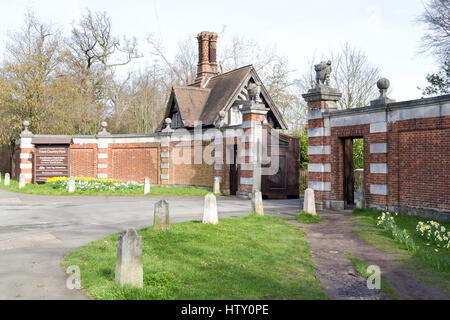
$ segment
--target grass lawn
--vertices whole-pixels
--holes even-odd
[[[351,260],[355,268],[359,275],[364,276],[362,277],[367,278],[371,275],[367,273],[368,264],[363,261],[360,259],[348,253],[345,256],[350,260]],[[382,277],[381,278],[381,290],[389,297],[394,300],[398,300],[399,298],[397,294],[390,284]]]
[[[116,191],[106,191],[88,190],[84,191],[78,190],[70,194],[66,189],[57,189],[45,184],[40,184],[36,185],[31,183],[26,184],[25,188],[19,189],[18,185],[18,181],[10,179],[10,186],[4,186],[4,177],[2,177],[2,181],[0,184],[0,189],[9,191],[29,194],[52,195],[107,195],[130,196],[139,195],[144,196],[144,187],[142,187],[135,189]],[[150,193],[146,195],[154,196],[157,195],[190,196],[204,196],[211,191],[204,189],[192,187],[168,187],[152,186]]]
[[[92,242],[69,253],[65,258],[64,266],[76,265],[80,266],[82,286],[96,299],[328,299],[315,276],[315,266],[311,258],[310,249],[303,232],[297,227],[287,223],[281,217],[250,215],[238,218],[225,218],[220,220],[218,225],[210,225],[195,221],[171,224],[169,231],[153,231],[152,227],[138,230],[143,239],[144,286],[143,290],[119,287],[114,283],[118,234]]]
[[[297,221],[301,223],[309,224],[314,223],[319,223],[321,220],[322,222],[322,217],[318,215],[314,215],[308,214],[303,211],[301,211],[299,215],[296,218]]]
[[[439,271],[434,268],[427,262],[422,260],[413,253],[407,250],[405,246],[393,239],[389,233],[377,226],[377,218],[382,211],[363,209],[355,209],[352,214],[351,218],[355,222],[356,226],[354,230],[357,236],[361,239],[384,251],[398,255],[398,262],[401,266],[410,271],[416,276],[421,279],[436,286],[446,293],[450,295],[450,272]],[[437,254],[448,257],[450,257],[450,250],[444,249],[438,249],[437,253],[435,251],[436,247],[433,245],[427,245],[427,240],[421,237],[416,230],[417,223],[421,221],[425,222],[432,219],[422,217],[412,216],[399,214],[395,219],[396,224],[401,228],[406,230],[417,245],[433,254]],[[446,229],[450,229],[450,222],[440,222]]]

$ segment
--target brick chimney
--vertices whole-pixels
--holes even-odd
[[[216,46],[218,37],[217,33],[204,31],[198,34],[197,36],[199,48],[199,59],[196,78],[194,83],[202,87],[206,83],[208,79],[218,74],[217,62],[216,55]]]

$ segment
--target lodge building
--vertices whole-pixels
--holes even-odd
[[[287,128],[286,123],[252,65],[245,66],[225,73],[218,73],[216,57],[217,33],[203,32],[197,36],[199,47],[199,57],[196,79],[191,85],[173,87],[169,98],[165,115],[155,133],[143,134],[108,134],[106,123],[102,123],[103,130],[94,136],[62,136],[34,135],[26,129],[17,140],[12,173],[16,180],[23,172],[27,182],[39,183],[52,176],[78,176],[119,179],[123,181],[143,182],[148,176],[152,184],[186,186],[212,187],[215,178],[220,180],[222,194],[246,197],[254,190],[262,190],[264,197],[277,198],[299,197],[298,183],[300,156],[299,139],[281,133]]]

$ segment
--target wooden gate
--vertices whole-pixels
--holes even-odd
[[[266,134],[263,138],[263,163],[262,168],[268,168],[276,159],[273,157],[278,157],[278,166],[275,174],[269,175],[262,175],[261,180],[261,187],[264,198],[275,199],[299,198],[299,181],[300,159],[300,140],[299,138],[277,133],[268,126],[264,126]],[[271,136],[273,135],[278,138],[279,144],[278,151],[271,149]]]

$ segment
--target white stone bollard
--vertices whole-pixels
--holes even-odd
[[[10,174],[8,173],[5,174],[4,184],[5,186],[9,186],[10,184]]]
[[[124,234],[119,236],[118,242],[115,275],[115,281],[122,286],[128,286],[142,288],[143,286],[143,274],[142,251],[142,237],[138,235],[135,229],[129,227]]]
[[[357,193],[355,199],[355,203],[357,208],[366,208],[366,203],[365,194],[364,190],[360,188],[360,189],[357,190]]]
[[[220,192],[220,179],[217,177],[214,178],[213,193],[215,194],[219,194]]]
[[[24,188],[26,183],[25,180],[25,176],[24,174],[20,174],[19,177],[19,189]]]
[[[76,188],[75,179],[72,175],[69,179],[68,184],[68,191],[69,193],[73,193],[74,192]]]
[[[256,215],[263,216],[264,214],[263,204],[262,199],[262,192],[258,190],[253,190],[252,195],[252,200],[251,198],[252,206],[252,212],[256,213]]]
[[[305,190],[304,197],[304,201],[303,210],[304,212],[312,215],[316,215],[315,200],[314,194],[314,190],[310,188],[308,188]]]
[[[208,193],[205,197],[204,205],[203,222],[205,224],[218,224],[218,216],[216,198],[214,194],[210,193]]]
[[[144,195],[150,193],[150,181],[149,177],[145,177],[144,184]]]
[[[154,209],[154,216],[153,229],[156,230],[168,230],[170,227],[169,206],[168,202],[164,200],[160,200],[155,204]]]

